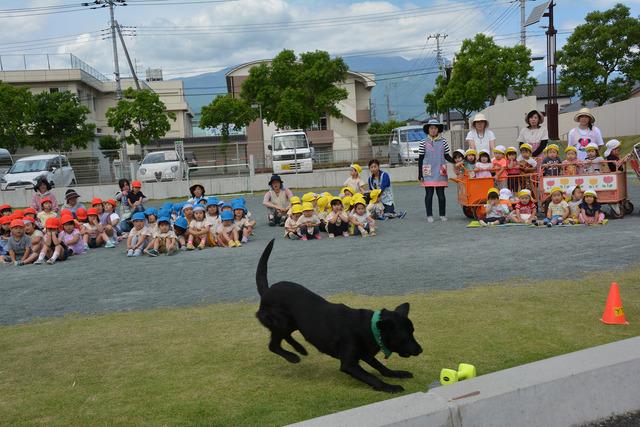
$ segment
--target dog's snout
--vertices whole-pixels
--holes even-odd
[[[422,347],[419,345],[417,345],[417,347],[414,353],[415,357],[416,356],[422,353],[423,351]]]

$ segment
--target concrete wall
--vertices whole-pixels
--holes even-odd
[[[524,120],[528,112],[537,108],[537,100],[535,96],[530,96],[512,101],[493,105],[481,111],[487,118],[490,125],[490,129],[496,134],[496,145],[515,146],[517,137],[521,128],[527,125]]]
[[[399,426],[406,427],[431,426],[454,427],[477,426],[541,426],[548,427],[577,425],[618,414],[640,409],[640,336],[625,340],[564,355],[497,372],[454,384],[433,389],[426,393],[417,393],[294,424],[299,427],[310,427]]]
[[[614,137],[640,135],[640,96],[623,101],[594,108],[591,110],[596,119],[596,126],[600,128],[604,137]],[[569,131],[576,126],[574,119],[575,112],[559,114],[559,131],[561,139],[566,140]]]
[[[207,194],[227,194],[266,191],[270,174],[258,174],[251,176],[200,179],[196,180],[205,187]],[[306,174],[291,174],[282,176],[286,186],[292,189],[341,187],[348,176],[348,168],[319,170]],[[142,191],[149,199],[187,198],[189,184],[185,181],[175,181],[177,182],[144,183]],[[86,202],[95,197],[105,199],[112,198],[119,189],[117,185],[97,185],[95,186],[77,186],[73,188],[81,195],[80,201]],[[18,189],[14,191],[0,191],[0,204],[6,203],[16,207],[24,207],[29,205],[34,194],[32,189]],[[415,165],[410,166],[387,169],[393,181],[398,182],[415,181],[417,173]],[[64,194],[67,188],[55,188],[54,193],[61,204],[64,200]],[[368,176],[365,168],[362,177],[366,180]]]

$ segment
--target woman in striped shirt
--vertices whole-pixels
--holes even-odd
[[[453,163],[449,146],[442,134],[444,125],[436,119],[430,119],[423,127],[427,136],[425,140],[420,142],[418,166],[418,178],[425,190],[425,204],[428,222],[433,223],[433,198],[434,192],[437,194],[438,200],[440,220],[446,221],[446,206],[445,189],[448,185],[447,162]]]

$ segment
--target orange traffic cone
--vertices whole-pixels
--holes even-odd
[[[611,285],[604,312],[601,321],[606,324],[628,324],[625,318],[620,295],[618,284],[614,282]]]

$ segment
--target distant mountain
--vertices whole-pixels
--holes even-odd
[[[377,121],[384,121],[388,120],[387,93],[389,98],[389,106],[396,119],[403,120],[411,118],[425,118],[424,95],[432,89],[436,78],[436,74],[422,74],[432,72],[435,64],[435,58],[431,57],[422,58],[417,60],[409,60],[398,56],[380,57],[375,55],[343,58],[352,71],[370,72],[376,74],[377,85],[372,92],[373,115]],[[226,82],[225,75],[231,68],[227,68],[216,72],[183,78],[187,99],[193,111],[198,116],[202,106],[209,104],[215,96],[211,93],[226,93]],[[408,77],[404,76],[409,72],[416,75]]]

